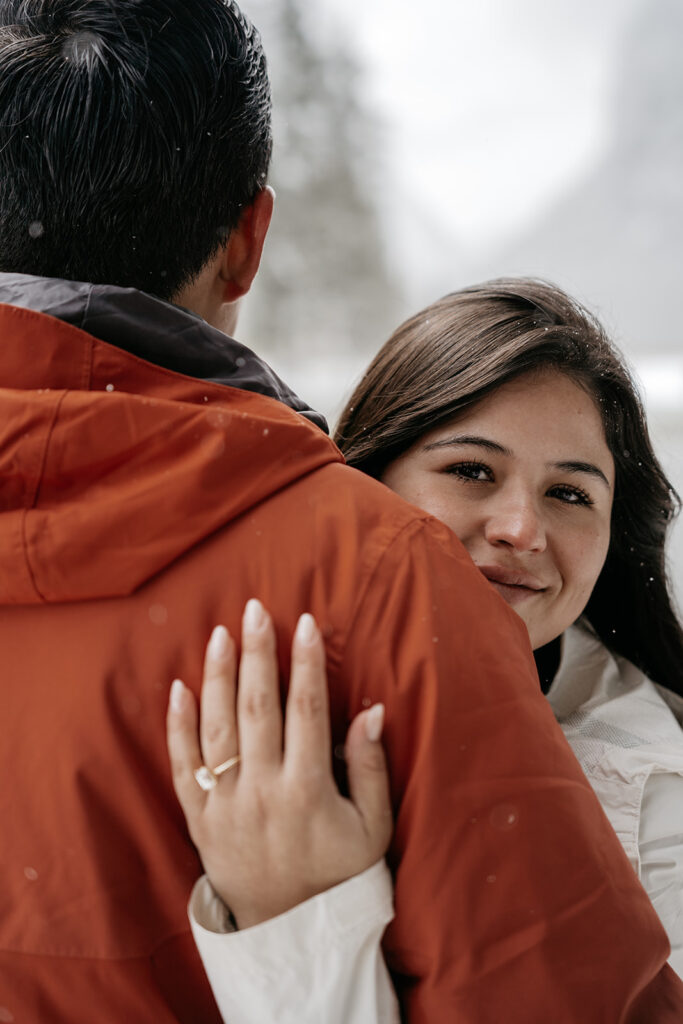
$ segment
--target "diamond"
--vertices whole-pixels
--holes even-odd
[[[213,772],[205,765],[203,765],[194,772],[195,778],[200,787],[207,792],[213,789],[217,783],[217,779]]]

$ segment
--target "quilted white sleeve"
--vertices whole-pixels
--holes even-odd
[[[193,890],[188,908],[193,934],[223,1019],[230,1024],[359,1024],[398,1024],[399,1014],[396,998],[380,947],[383,932],[393,916],[392,882],[383,859],[366,871],[272,919],[242,931],[232,931],[227,910],[204,877],[198,881]]]
[[[649,776],[643,792],[639,834],[640,878],[667,932],[672,948],[669,963],[679,976],[683,978],[683,776],[672,773],[654,773]]]

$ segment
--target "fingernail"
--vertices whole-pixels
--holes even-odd
[[[228,631],[225,626],[219,625],[214,628],[209,641],[207,652],[210,658],[215,660],[223,658],[227,652],[228,647],[229,635]]]
[[[246,633],[256,633],[260,631],[265,623],[265,612],[261,602],[256,599],[250,599],[247,603],[245,608],[243,620],[243,627]]]
[[[317,639],[319,635],[317,625],[313,616],[308,613],[304,613],[299,618],[295,634],[297,642],[306,646],[311,646]]]
[[[171,708],[174,712],[178,712],[182,711],[185,703],[185,695],[186,689],[183,683],[180,679],[175,679],[172,683],[170,693],[170,704]]]
[[[378,742],[381,736],[384,724],[385,708],[383,704],[376,704],[366,713],[365,724],[365,728],[367,739],[372,742]]]

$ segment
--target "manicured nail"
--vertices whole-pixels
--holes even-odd
[[[176,679],[172,682],[170,694],[170,703],[171,709],[175,712],[179,712],[183,710],[185,704],[186,694],[186,689],[183,683],[180,679]]]
[[[365,724],[365,728],[367,739],[372,742],[378,742],[381,736],[384,724],[385,708],[383,704],[376,704],[366,713]]]
[[[214,628],[210,638],[207,650],[208,656],[213,660],[222,659],[226,654],[228,649],[229,635],[228,631],[225,626],[219,625]]]
[[[265,611],[260,601],[256,599],[250,599],[246,605],[243,620],[243,627],[245,632],[252,633],[260,632],[265,623]]]
[[[319,632],[314,618],[310,613],[305,613],[300,616],[296,629],[296,639],[298,643],[307,646],[312,646],[318,638]]]

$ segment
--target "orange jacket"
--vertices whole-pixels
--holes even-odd
[[[344,464],[329,438],[298,414],[271,398],[186,377],[158,367],[48,315],[0,305],[0,648],[2,659],[0,1006],[18,1024],[151,1024],[216,1022],[218,1015],[190,939],[185,902],[200,868],[173,795],[165,748],[164,722],[169,682],[176,673],[197,685],[205,640],[214,624],[224,621],[236,636],[242,607],[251,595],[262,598],[280,628],[284,672],[288,640],[300,611],[312,610],[326,633],[335,736],[340,743],[349,719],[367,699],[387,703],[386,736],[397,818],[390,862],[396,873],[397,916],[386,937],[386,952],[407,1017],[414,1024],[671,1022],[683,1020],[683,989],[666,966],[667,939],[539,690],[523,625],[482,578],[450,532]]]

